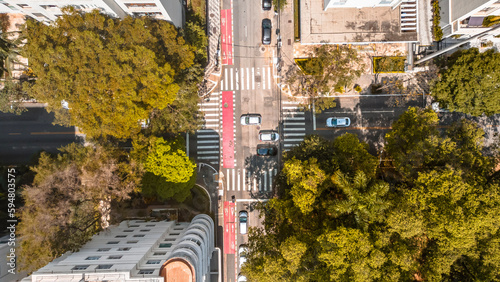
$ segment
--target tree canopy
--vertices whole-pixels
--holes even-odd
[[[101,229],[101,219],[108,214],[111,201],[127,199],[130,193],[136,190],[136,181],[130,173],[134,170],[133,166],[120,164],[117,160],[118,156],[115,150],[98,146],[94,148],[77,145],[73,143],[60,149],[62,153],[54,157],[45,153],[41,154],[38,164],[31,169],[36,173],[33,185],[23,186],[22,195],[25,205],[20,211],[18,233],[22,239],[19,255],[19,264],[21,268],[30,271],[36,270],[67,251],[75,251]]]
[[[276,179],[277,196],[258,208],[264,217],[263,228],[250,228],[247,259],[242,271],[250,281],[494,281],[500,280],[500,273],[494,265],[500,261],[498,252],[500,213],[500,189],[494,169],[498,162],[496,153],[486,156],[483,141],[484,132],[473,122],[463,119],[445,130],[439,128],[437,115],[430,110],[411,108],[400,117],[386,137],[387,145],[385,155],[392,163],[379,169],[378,159],[368,152],[368,147],[352,134],[345,134],[330,142],[316,136],[308,136],[301,145],[284,154],[284,169]]]
[[[70,7],[64,9],[64,14],[56,20],[52,26],[35,21],[28,21],[26,31],[27,43],[23,51],[38,79],[28,91],[35,99],[49,103],[48,110],[55,111],[61,108],[61,101],[69,102],[70,124],[78,126],[90,137],[109,136],[120,138],[127,138],[140,131],[139,121],[147,120],[154,109],[161,110],[172,104],[176,98],[179,91],[180,74],[192,66],[195,58],[194,47],[186,43],[173,25],[167,22],[147,17],[118,19],[99,13],[96,9],[88,14]]]
[[[478,116],[485,114],[489,116],[500,112],[500,98],[497,91],[500,87],[500,73],[497,71],[500,66],[500,54],[492,49],[485,52],[480,53],[476,47],[464,50],[455,52],[449,60],[447,68],[442,70],[440,76],[431,88],[431,95],[446,108],[452,111],[456,111]]]

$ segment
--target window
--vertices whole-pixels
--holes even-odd
[[[141,270],[137,273],[140,274],[153,274],[154,270],[155,269],[144,269],[142,270]]]
[[[88,268],[90,266],[88,265],[77,265],[73,267],[72,270],[84,270]]]
[[[122,257],[122,255],[111,255],[113,256],[108,256],[108,259],[121,259]]]
[[[125,230],[122,232],[133,232],[133,230]]]
[[[157,256],[166,255],[166,252],[156,252],[152,255]]]
[[[180,233],[172,233],[168,235],[175,236],[180,235]]]
[[[30,6],[27,4],[16,4],[22,8],[27,8]]]
[[[148,264],[160,264],[161,260],[149,260],[145,263]]]
[[[101,252],[105,252],[110,250],[110,248],[100,248],[96,251]]]
[[[135,244],[139,241],[127,241],[127,244]]]
[[[159,248],[169,248],[173,245],[170,243],[161,243],[159,246]]]
[[[115,236],[115,238],[124,238],[128,236],[126,235],[119,235]]]
[[[128,247],[124,247],[122,248],[118,248],[118,251],[128,251],[132,248]]]
[[[167,241],[167,242],[171,241],[175,241],[177,239],[173,238],[167,238],[163,241]]]
[[[140,232],[148,232],[151,230],[149,229],[144,229],[140,230]]]
[[[139,225],[138,225],[129,225],[129,227],[135,227],[133,228],[140,227]]]
[[[135,235],[132,237],[143,237],[146,235],[142,234],[137,234],[139,235]]]
[[[117,244],[120,242],[118,241],[111,241],[107,242],[107,244]]]
[[[113,264],[101,264],[103,265],[99,265],[95,268],[98,269],[111,269],[112,265]]]
[[[145,226],[147,227],[155,227],[155,224],[149,224],[147,225]]]
[[[85,259],[86,260],[97,260],[102,256],[90,256]]]
[[[185,229],[181,227],[179,228],[174,228],[174,230],[181,230]]]

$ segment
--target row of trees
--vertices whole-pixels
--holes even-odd
[[[277,179],[278,196],[259,208],[264,217],[263,228],[251,228],[249,235],[249,248],[248,259],[242,270],[250,281],[494,281],[500,280],[500,272],[496,266],[500,265],[499,244],[500,197],[499,180],[494,168],[498,164],[497,155],[484,155],[483,132],[474,122],[463,120],[453,125],[444,132],[438,131],[438,116],[429,109],[425,110],[410,108],[394,125],[386,137],[385,159],[390,161],[379,167],[380,160],[367,151],[368,147],[352,134],[346,134],[332,141],[327,141],[317,136],[310,136],[299,146],[286,153],[283,170]]]
[[[19,215],[21,220],[18,229],[22,244],[19,250],[19,266],[28,271],[36,270],[67,251],[76,250],[102,228],[103,219],[111,217],[111,223],[121,220],[120,215],[113,213],[113,208],[131,198],[141,198],[146,201],[173,199],[181,203],[189,198],[196,179],[196,164],[185,154],[185,143],[178,133],[197,130],[203,117],[198,112],[198,84],[203,78],[207,41],[201,17],[188,13],[186,28],[178,29],[168,22],[146,17],[113,18],[95,11],[86,14],[70,7],[63,9],[64,14],[51,25],[28,20],[23,34],[27,40],[21,52],[29,61],[33,79],[18,89],[39,101],[48,103],[48,110],[55,113],[57,124],[78,126],[86,135],[89,146],[73,144],[63,147],[58,155],[41,154],[37,165],[32,168],[36,175],[32,184],[22,188],[22,199],[26,202]],[[123,142],[132,144],[132,150],[124,149]],[[141,128],[141,122],[146,122],[147,128]],[[68,107],[62,107],[63,100]]]

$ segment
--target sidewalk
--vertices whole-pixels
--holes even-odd
[[[203,97],[211,93],[218,83],[220,79],[221,69],[219,52],[220,46],[220,16],[221,4],[220,0],[207,0],[207,22],[208,40],[207,53],[208,61],[207,66],[205,69],[205,75],[204,80],[198,91],[199,97]]]

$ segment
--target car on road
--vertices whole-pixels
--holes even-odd
[[[241,116],[240,121],[241,125],[260,125],[262,121],[261,115],[257,114],[246,114]]]
[[[279,139],[279,135],[276,131],[268,130],[266,131],[260,131],[259,134],[259,140],[262,141],[278,141]]]
[[[331,117],[326,120],[326,126],[329,127],[346,127],[350,126],[351,123],[350,118],[346,117]]]
[[[240,211],[239,214],[239,226],[240,234],[246,234],[247,232],[248,216],[248,212],[246,211]]]
[[[274,156],[276,155],[278,150],[277,150],[276,146],[268,145],[258,145],[257,148],[257,155],[262,156]]]
[[[246,282],[247,280],[246,276],[239,274],[237,280],[237,282]]]
[[[264,11],[268,11],[271,10],[272,4],[272,0],[262,0],[262,8]]]
[[[271,33],[272,27],[271,20],[269,19],[263,19],[262,22],[262,43],[263,45],[267,45],[271,44]]]
[[[239,266],[240,270],[241,268],[246,261],[247,260],[246,257],[247,250],[248,250],[246,245],[240,245],[239,250],[238,248],[239,262]]]

